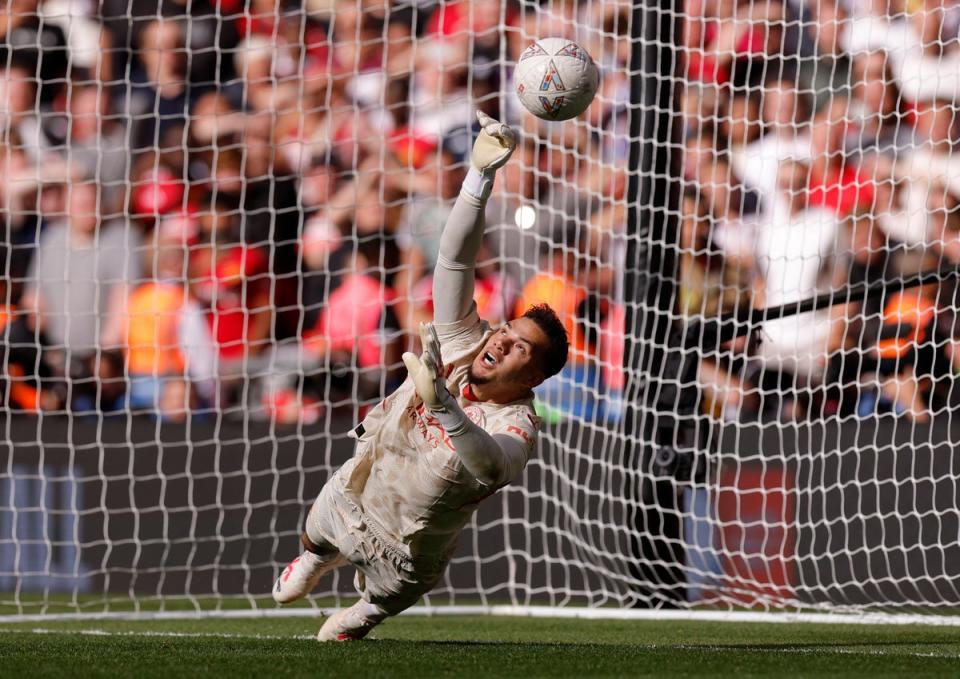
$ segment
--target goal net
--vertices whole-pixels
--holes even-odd
[[[543,429],[537,454],[520,478],[481,505],[428,607],[513,605],[604,612],[650,608],[848,613],[945,613],[960,604],[960,533],[955,376],[960,369],[955,267],[960,266],[960,201],[957,102],[960,91],[960,4],[936,0],[666,0],[637,7],[619,0],[395,2],[358,0],[12,1],[0,8],[0,397],[0,616],[276,611],[269,592],[280,567],[296,554],[306,510],[330,474],[352,455],[351,428],[405,377],[399,353],[417,349],[415,328],[432,314],[430,277],[441,229],[467,168],[478,108],[516,127],[521,140],[488,205],[475,301],[493,325],[540,301],[555,307],[572,337],[568,366],[536,390]],[[513,93],[512,70],[523,47],[548,35],[577,40],[598,62],[602,83],[592,107],[575,121],[548,124],[523,111]],[[304,610],[337,605],[355,596],[347,570],[326,578]]]

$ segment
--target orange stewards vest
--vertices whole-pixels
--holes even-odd
[[[127,311],[126,354],[129,372],[133,374],[162,375],[182,374],[184,367],[184,358],[179,346],[178,330],[184,298],[183,286],[179,283],[159,282],[147,282],[136,288],[130,295]]]
[[[904,357],[914,347],[928,340],[929,326],[935,315],[935,302],[917,290],[909,290],[893,295],[883,309],[884,326],[907,326],[907,329],[896,337],[879,340],[877,351],[880,357],[887,359]]]

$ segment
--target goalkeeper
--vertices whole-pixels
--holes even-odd
[[[434,323],[421,326],[423,355],[403,354],[409,377],[397,390],[377,405],[354,431],[357,442],[355,454],[327,481],[309,512],[301,539],[304,551],[285,568],[275,583],[273,595],[278,603],[289,603],[311,592],[323,574],[348,563],[356,569],[355,584],[362,600],[328,618],[316,637],[321,641],[361,639],[379,622],[412,606],[440,580],[455,547],[457,536],[482,500],[518,476],[535,448],[538,426],[533,405],[533,388],[562,369],[568,355],[568,340],[562,323],[548,306],[537,306],[495,330],[479,318],[473,301],[475,261],[483,239],[485,206],[497,169],[507,162],[516,145],[512,128],[478,112],[481,131],[472,149],[470,169],[441,236],[439,257],[433,280]]]

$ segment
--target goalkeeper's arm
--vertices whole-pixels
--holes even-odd
[[[484,228],[484,209],[492,188],[496,170],[507,162],[515,146],[513,129],[478,111],[477,117],[482,128],[471,153],[471,166],[463,183],[462,188],[445,226],[440,241],[439,256],[433,279],[434,321],[440,325],[455,322],[467,316],[471,308],[474,290],[476,259],[482,243]]]
[[[496,488],[508,483],[523,469],[527,459],[527,448],[518,438],[505,434],[490,434],[469,419],[446,388],[439,340],[432,324],[421,324],[421,338],[423,353],[421,357],[409,352],[403,354],[403,359],[417,392],[424,404],[439,421],[449,437],[458,456],[466,469],[484,485]]]

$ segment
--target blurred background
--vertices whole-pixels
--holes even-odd
[[[542,300],[558,309],[573,339],[569,365],[540,389],[540,408],[547,417],[616,422],[624,383],[624,272],[637,265],[626,260],[630,4],[625,2],[423,2],[228,0],[8,0],[0,11],[0,318],[3,333],[2,410],[88,414],[134,411],[169,420],[219,416],[310,423],[341,407],[357,416],[404,377],[398,355],[414,345],[417,323],[431,315],[430,282],[440,231],[464,176],[478,108],[517,127],[522,141],[490,200],[476,295],[481,316],[495,324]],[[678,312],[691,319],[793,301],[851,283],[889,280],[960,261],[960,167],[954,153],[960,74],[960,4],[952,0],[687,0],[682,25],[678,124],[683,125]],[[706,350],[699,371],[702,412],[729,421],[792,421],[886,413],[921,421],[949,408],[960,358],[955,280],[892,292],[868,303],[849,303],[765,325],[761,333]],[[520,109],[510,83],[517,54],[542,35],[574,38],[592,54],[603,75],[598,97],[581,119],[563,124],[542,123]]]
[[[572,4],[556,12],[495,1],[411,4],[359,1],[275,2],[14,1],[0,11],[0,199],[5,411],[146,412],[165,419],[234,414],[288,422],[314,421],[334,407],[362,409],[402,380],[401,350],[414,348],[416,324],[431,315],[430,279],[442,226],[466,171],[477,108],[523,128],[522,142],[488,206],[488,230],[478,274],[477,299],[481,315],[495,325],[536,300],[554,303],[575,338],[571,366],[552,386],[555,409],[596,410],[620,378],[612,265],[623,230],[627,5],[591,5],[589,17]],[[511,90],[512,61],[534,36],[577,34],[606,72],[602,92],[588,114],[575,123],[547,126],[520,111]]]

